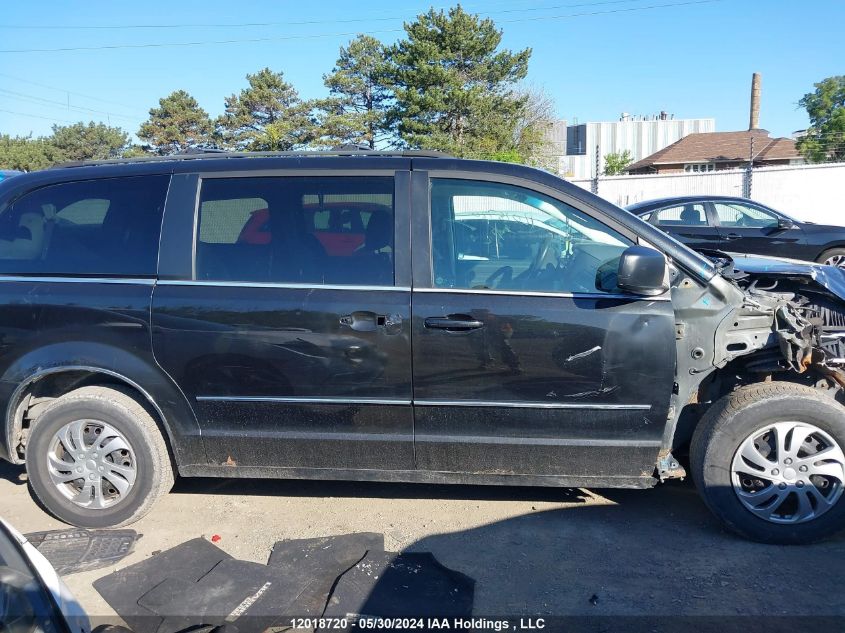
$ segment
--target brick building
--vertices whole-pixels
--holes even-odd
[[[688,172],[701,173],[746,167],[753,153],[754,167],[803,164],[804,160],[798,151],[794,140],[787,138],[771,138],[765,129],[753,129],[749,131],[697,133],[690,134],[660,150],[630,165],[626,171],[631,174],[646,174]]]

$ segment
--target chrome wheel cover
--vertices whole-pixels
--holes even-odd
[[[825,260],[823,264],[841,268],[845,267],[845,255],[832,255]]]
[[[62,495],[78,506],[91,509],[104,509],[117,504],[127,496],[133,487],[137,477],[137,463],[134,451],[126,438],[112,426],[96,420],[77,420],[65,425],[55,433],[50,443],[47,454],[49,475],[53,484]]]
[[[733,488],[742,505],[755,515],[767,521],[780,524],[796,524],[811,521],[823,515],[835,505],[842,495],[845,482],[845,453],[830,435],[812,424],[800,422],[778,422],[756,431],[743,441],[734,456],[731,469]]]

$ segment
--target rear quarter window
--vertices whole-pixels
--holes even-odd
[[[60,276],[154,276],[156,272],[161,221],[170,176],[156,175],[134,177],[97,179],[59,183],[42,187],[23,195],[0,213],[0,274],[46,274]]]

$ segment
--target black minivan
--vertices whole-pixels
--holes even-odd
[[[546,172],[511,164],[462,160],[430,154],[355,152],[323,154],[203,154],[82,164],[22,175],[0,183],[0,397],[5,413],[0,425],[0,457],[26,465],[32,489],[45,507],[65,522],[86,527],[126,525],[142,516],[178,476],[268,477],[643,488],[691,472],[706,502],[727,526],[750,538],[772,542],[806,542],[845,527],[845,410],[840,402],[845,384],[845,273],[825,266],[704,258],[638,218]]]

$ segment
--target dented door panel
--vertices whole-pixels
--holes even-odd
[[[671,302],[618,296],[516,296],[443,290],[413,293],[413,346],[416,460],[418,469],[488,473],[529,473],[542,475],[631,476],[652,474],[668,410],[675,369],[674,317]],[[484,326],[459,332],[425,327],[426,316],[470,318]]]

